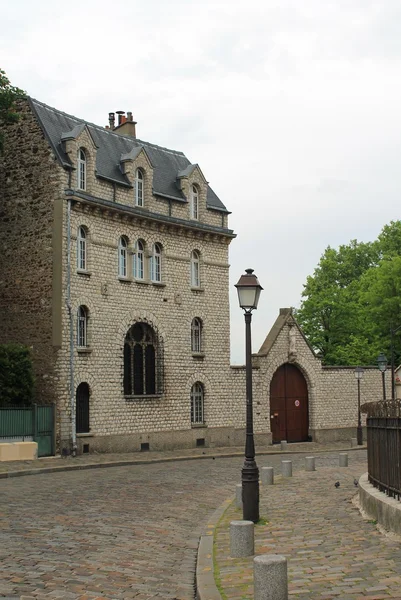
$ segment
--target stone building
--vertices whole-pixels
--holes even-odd
[[[236,445],[243,442],[245,421],[245,368],[230,366],[228,248],[235,235],[228,225],[228,211],[207,182],[199,166],[191,163],[182,153],[139,140],[131,113],[109,114],[109,127],[103,128],[71,116],[30,98],[20,104],[20,121],[5,127],[5,151],[0,164],[1,211],[0,216],[0,342],[17,341],[31,346],[35,369],[37,402],[57,404],[56,434],[58,450],[97,451],[123,451],[198,446]],[[256,443],[267,444],[287,437],[288,441],[335,439],[354,436],[356,421],[356,384],[352,368],[323,368],[296,324],[290,310],[283,309],[259,352],[253,356],[254,408]],[[375,369],[366,369],[361,389],[363,402],[380,398],[381,381]]]

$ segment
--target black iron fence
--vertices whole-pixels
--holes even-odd
[[[401,400],[391,400],[365,404],[367,415],[367,436],[368,458],[368,474],[370,483],[381,491],[394,498],[401,500]]]

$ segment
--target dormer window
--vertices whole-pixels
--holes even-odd
[[[190,201],[190,218],[196,220],[198,220],[199,216],[199,195],[198,188],[194,185],[191,186]]]
[[[85,191],[86,189],[86,155],[83,149],[79,147],[77,158],[77,183],[78,189]]]
[[[141,207],[143,207],[144,203],[144,191],[143,187],[144,179],[143,173],[141,169],[137,169],[135,173],[135,205]]]

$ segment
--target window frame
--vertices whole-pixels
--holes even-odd
[[[82,225],[78,227],[77,240],[77,269],[80,271],[87,271],[88,261],[87,249],[88,249],[87,245],[88,233],[86,228]]]
[[[193,220],[199,220],[199,191],[196,185],[194,183],[192,186],[191,184],[190,201],[190,218]]]
[[[137,168],[135,172],[135,206],[142,207],[144,206],[144,174],[142,168]]]
[[[79,190],[86,191],[87,185],[87,159],[85,150],[81,146],[77,152],[77,187]]]
[[[88,322],[89,312],[86,306],[80,305],[77,310],[77,317],[76,340],[76,344],[78,349],[89,348],[88,337]]]
[[[190,395],[191,407],[191,426],[200,426],[205,425],[204,411],[204,386],[201,382],[197,381],[191,387]]]
[[[161,396],[163,392],[163,348],[162,341],[157,332],[150,324],[144,321],[137,321],[128,330],[124,340],[123,367],[124,376],[123,379],[123,392],[125,397],[129,399],[130,397],[137,398],[149,396]]]
[[[162,246],[157,242],[152,245],[152,253],[150,257],[149,263],[150,279],[152,283],[162,283]]]
[[[136,281],[145,281],[145,252],[146,246],[144,241],[139,239],[135,245],[135,251],[133,257],[133,276]]]
[[[201,286],[200,268],[201,256],[199,250],[193,250],[191,253],[190,267],[191,273],[191,288],[200,288]]]
[[[124,236],[120,236],[118,243],[118,277],[125,279],[127,278],[128,268],[128,239]]]
[[[202,354],[203,350],[202,343],[203,324],[201,319],[198,317],[193,317],[191,324],[191,350],[193,354]]]

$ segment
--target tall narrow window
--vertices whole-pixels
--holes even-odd
[[[85,382],[81,382],[77,388],[76,393],[76,433],[87,433],[90,431],[89,408],[89,395],[90,397],[89,385]]]
[[[77,346],[81,348],[89,346],[88,345],[87,331],[88,327],[88,312],[85,306],[79,306],[77,313]]]
[[[194,250],[191,254],[191,286],[194,287],[200,287],[200,255],[198,251]]]
[[[136,206],[138,206],[143,207],[144,203],[144,191],[143,187],[144,179],[143,173],[141,169],[137,169],[135,175],[135,202]]]
[[[193,318],[191,325],[191,349],[193,353],[201,353],[202,349],[202,321],[198,318]]]
[[[120,237],[118,247],[118,273],[119,277],[127,277],[127,245],[128,247],[127,241],[124,237]]]
[[[150,277],[152,282],[159,283],[162,281],[161,272],[161,246],[157,243],[153,245],[152,252],[150,259]]]
[[[203,386],[199,381],[192,386],[191,391],[191,425],[204,424],[204,390]]]
[[[144,243],[139,239],[136,244],[136,250],[134,255],[133,266],[133,275],[135,279],[140,280],[144,280]]]
[[[78,151],[77,162],[77,181],[78,189],[82,190],[86,190],[86,155],[83,149],[79,147]]]
[[[146,323],[138,322],[131,327],[126,336],[124,347],[124,394],[128,396],[133,395],[138,396],[160,394],[162,391],[163,379],[163,364],[162,345],[155,332],[151,326]]]
[[[78,229],[77,244],[77,268],[80,270],[87,270],[87,236],[86,231],[84,227],[80,226]]]
[[[198,220],[199,216],[199,195],[197,187],[194,184],[191,188],[190,201],[190,215],[191,219]]]

